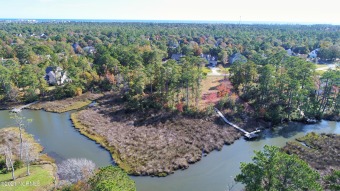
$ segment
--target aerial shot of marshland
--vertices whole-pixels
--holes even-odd
[[[324,0],[316,5],[307,0],[274,2],[267,0],[212,1],[148,0],[71,0],[13,0],[1,2],[0,23],[0,191],[279,191],[340,191],[340,13],[332,0]]]

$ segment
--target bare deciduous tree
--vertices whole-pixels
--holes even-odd
[[[3,155],[5,159],[6,170],[9,171],[10,167],[9,168],[9,163],[6,153],[5,155],[6,150],[5,146],[0,145],[0,155]]]
[[[34,161],[39,158],[39,155],[35,152],[34,151],[34,147],[32,143],[24,142],[23,143],[23,149],[24,159],[27,169],[27,176],[31,175],[30,174],[30,172],[29,167],[31,162]]]
[[[19,159],[22,160],[23,150],[23,142],[22,131],[26,128],[27,128],[29,124],[31,121],[32,120],[27,120],[20,112],[18,113],[13,113],[11,117],[13,119],[14,119],[19,128],[20,147],[19,154]]]
[[[78,159],[68,159],[64,161],[58,165],[58,175],[60,179],[67,183],[76,183],[79,181],[85,181],[91,176],[94,174],[96,167],[94,163],[90,160],[82,158]]]
[[[10,142],[7,142],[5,146],[4,154],[5,154],[6,159],[7,159],[10,166],[12,170],[12,178],[13,180],[17,179],[15,177],[14,170],[15,172],[13,158],[12,150],[12,146]]]
[[[10,168],[12,171],[12,179],[15,180],[15,176],[14,171],[15,171],[14,166],[14,157],[17,156],[17,148],[16,150],[17,145],[12,145],[14,144],[13,141],[16,137],[14,132],[7,132],[1,136],[0,139],[1,146],[0,150],[0,154],[2,154],[5,156],[6,166],[6,167],[9,172]]]

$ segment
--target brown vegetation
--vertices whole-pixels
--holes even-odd
[[[288,142],[284,149],[287,152],[291,154],[295,154],[299,156],[303,160],[310,164],[314,168],[320,172],[322,176],[330,174],[332,170],[340,170],[340,135],[332,134],[323,134],[319,135],[314,133],[310,133],[305,136],[297,139],[300,142]]]
[[[233,128],[216,124],[213,120],[219,120],[214,117],[204,119],[187,117],[170,112],[151,112],[143,113],[137,111],[133,112],[122,109],[123,105],[118,104],[119,98],[114,99],[105,99],[99,100],[100,106],[89,108],[73,114],[72,119],[76,127],[80,129],[81,133],[98,142],[108,149],[119,166],[129,173],[137,175],[148,175],[165,176],[171,173],[175,170],[188,168],[189,164],[200,160],[202,156],[203,152],[208,153],[214,150],[221,150],[224,144],[230,144],[240,137],[240,133]],[[107,98],[112,98],[112,95],[108,95]]]
[[[5,142],[9,140],[12,146],[13,152],[14,153],[19,153],[19,146],[20,142],[19,135],[19,128],[11,127],[10,128],[6,128],[0,129],[0,146],[4,146]],[[43,150],[43,148],[40,144],[36,142],[32,135],[26,133],[25,130],[21,130],[23,131],[23,142],[26,142],[32,144],[35,148],[31,151],[33,152],[37,155],[39,155],[39,159],[35,162],[38,163],[42,163],[40,164],[48,163],[52,163],[55,161],[54,160],[45,154],[40,154]]]
[[[44,101],[30,106],[29,109],[33,109],[38,110],[42,109],[49,112],[53,112],[60,113],[67,112],[67,111],[79,109],[91,103],[92,101],[97,99],[103,96],[102,94],[97,94],[89,93],[90,92],[83,94],[83,95],[72,98],[68,98],[63,100],[49,101]]]

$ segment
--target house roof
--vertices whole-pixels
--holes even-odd
[[[230,59],[230,63],[233,63],[237,61],[243,62],[247,62],[247,58],[241,54],[239,53],[235,53]]]
[[[55,67],[47,67],[45,71],[46,71],[46,75],[47,74],[55,69],[53,68]]]
[[[173,59],[177,61],[179,61],[181,57],[185,56],[181,54],[172,54],[171,59]]]
[[[218,57],[212,56],[209,54],[201,54],[201,58],[204,58],[208,61],[217,61],[216,57],[217,58]]]

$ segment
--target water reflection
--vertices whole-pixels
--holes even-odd
[[[22,113],[27,119],[33,119],[32,123],[28,125],[30,126],[25,130],[29,133],[34,135],[35,139],[39,141],[44,148],[44,153],[46,153],[55,159],[57,163],[58,163],[65,159],[72,158],[87,158],[95,162],[99,166],[106,166],[113,163],[113,161],[110,154],[98,144],[84,136],[79,133],[72,125],[70,118],[70,113],[57,114],[55,113],[50,113],[42,111],[35,111],[23,110]],[[16,126],[12,119],[9,118],[9,111],[0,111],[0,128],[5,127]]]

